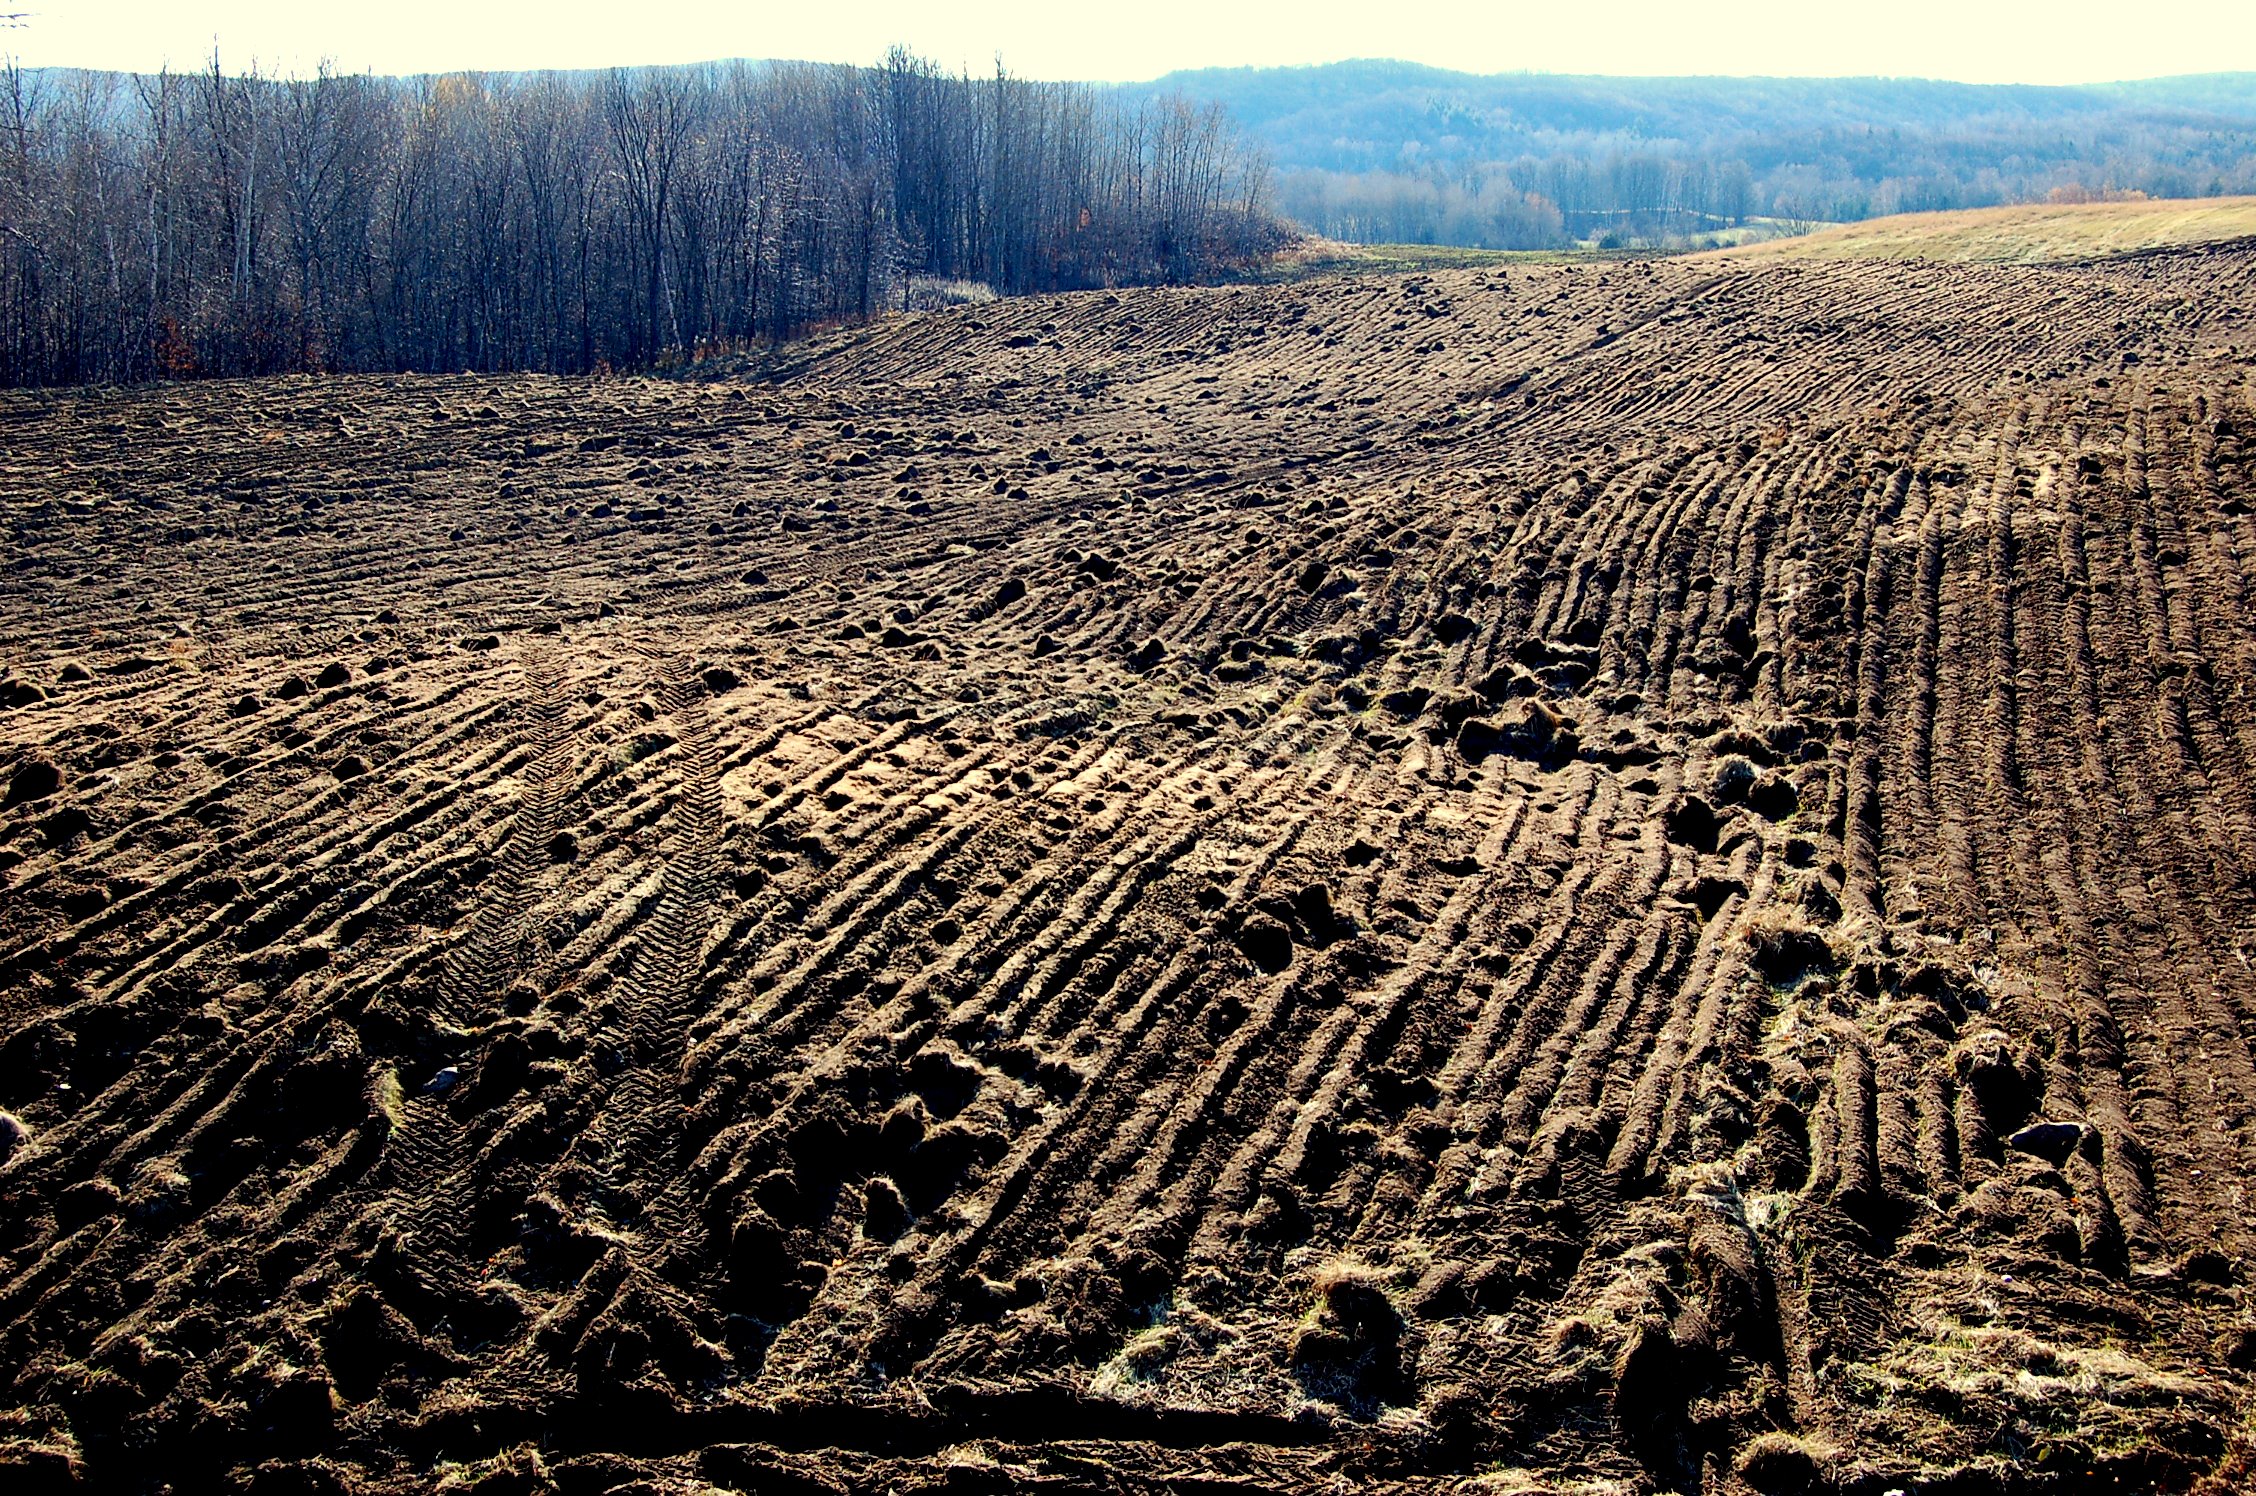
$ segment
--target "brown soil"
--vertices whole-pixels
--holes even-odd
[[[459,378],[296,380],[0,400],[0,665],[0,1486],[184,1491],[1131,1490],[2225,1490],[2248,1471],[2256,1011],[2256,251],[2237,248],[2051,269],[1819,263],[1529,268],[993,304],[836,338],[752,385]]]

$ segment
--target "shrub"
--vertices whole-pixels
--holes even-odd
[[[918,276],[910,279],[905,300],[907,310],[920,312],[944,310],[956,306],[981,304],[994,301],[997,295],[993,288],[985,283],[966,280]]]

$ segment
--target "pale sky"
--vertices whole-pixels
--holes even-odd
[[[1028,77],[1136,81],[1186,67],[1316,63],[1359,57],[1393,57],[1475,72],[1531,71],[1642,74],[1896,75],[1994,82],[2070,83],[2256,68],[2256,0],[2112,0],[1866,0],[1853,4],[1720,0],[1433,0],[1429,3],[1317,0],[1278,5],[1210,0],[751,0],[738,4],[632,0],[0,0],[0,11],[30,11],[0,42],[21,64],[146,69],[200,65],[217,41],[227,66],[305,72],[327,57],[345,71],[412,72],[593,67],[748,57],[872,63],[896,40],[951,66],[990,67],[998,50],[1014,72]]]

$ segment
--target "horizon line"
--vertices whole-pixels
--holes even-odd
[[[1530,78],[1632,82],[1850,82],[1925,83],[1972,89],[2028,89],[2061,91],[2207,79],[2256,78],[2256,69],[2227,69],[2088,79],[2071,82],[1977,81],[1922,74],[1861,73],[1579,72],[1533,68],[1477,72],[1392,56],[1355,56],[1310,63],[1212,64],[1177,68],[1146,78],[1040,77],[1010,74],[1021,81],[1126,88],[1163,83],[1172,78],[1212,74],[1311,72],[1366,64],[1385,64],[1475,80]],[[885,60],[856,63],[792,57],[761,57],[738,54],[668,62],[615,63],[568,67],[465,66],[402,72],[337,68],[333,75],[407,81],[476,75],[509,77],[756,65],[876,70]],[[71,63],[20,63],[13,54],[0,49],[0,71],[101,73],[135,76],[200,73],[223,51],[215,45],[210,56],[190,68],[173,66],[169,60],[156,71]],[[336,60],[321,58],[313,73],[292,70],[261,73],[255,52],[248,71],[222,70],[230,78],[262,77],[268,81],[302,81]],[[1007,71],[1007,60],[998,52],[994,61]],[[962,76],[985,76],[973,73],[963,64]]]

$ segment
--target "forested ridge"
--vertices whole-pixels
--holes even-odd
[[[267,78],[222,69],[159,76],[7,70],[0,82],[0,385],[34,385],[295,371],[587,370],[660,365],[926,299],[1202,279],[1263,254],[1283,236],[1263,207],[1264,169],[1219,108],[1169,93],[1132,98],[1083,85],[955,75],[898,49],[876,68],[744,62],[586,74]]]
[[[1678,246],[1759,217],[1799,226],[1911,211],[2130,193],[2175,197],[2256,192],[2256,79],[2225,74],[2071,89],[1886,79],[1479,77],[1395,62],[1179,73],[1146,85],[1103,86],[952,73],[898,48],[874,68],[749,61],[594,73],[282,78],[204,71],[153,75],[0,69],[0,386],[296,371],[590,370],[664,366],[902,307],[1002,294],[1212,279],[1254,267],[1302,227],[1340,240],[1540,249],[1582,244]]]
[[[1306,226],[1340,239],[1542,249],[1609,234],[1645,241],[1728,226],[1755,215],[1812,223],[2133,191],[2170,198],[2256,192],[2256,74],[2218,74],[2077,87],[1966,84],[1923,79],[1635,78],[1519,74],[1476,76],[1394,61],[1357,61],[1321,67],[1192,71],[1170,75],[1150,87],[1154,94],[1179,91],[1222,103],[1275,162],[1277,206]]]

